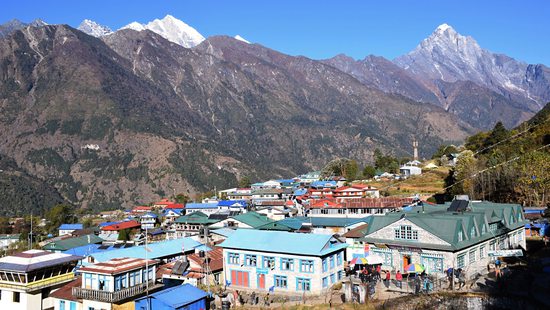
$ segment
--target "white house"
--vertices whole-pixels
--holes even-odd
[[[408,177],[414,175],[419,175],[422,173],[422,169],[420,167],[414,166],[402,166],[400,169],[400,174],[404,175],[402,176]]]
[[[4,250],[8,248],[9,248],[10,245],[19,241],[20,235],[21,234],[1,234],[0,237],[0,249]]]
[[[223,248],[225,279],[229,289],[245,290],[266,293],[271,290],[276,294],[304,294],[319,295],[329,290],[332,285],[340,281],[344,275],[344,251],[347,245],[330,235],[304,234],[275,231],[253,231],[240,229],[231,235],[219,246]]]
[[[63,224],[59,226],[58,231],[58,236],[66,235],[70,235],[73,231],[83,229],[83,224]]]

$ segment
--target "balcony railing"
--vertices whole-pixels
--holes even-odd
[[[73,272],[63,274],[32,282],[28,283],[13,282],[5,281],[0,281],[0,289],[6,288],[19,290],[23,290],[26,292],[35,291],[47,287],[55,286],[61,284],[74,280],[75,276]]]
[[[79,287],[73,287],[72,292],[73,296],[80,299],[92,300],[111,303],[115,303],[123,300],[133,298],[137,296],[146,292],[147,288],[147,283],[141,283],[141,284],[120,290],[115,292],[87,289]],[[158,288],[161,284],[155,284],[155,281],[149,281],[148,288],[150,290]]]

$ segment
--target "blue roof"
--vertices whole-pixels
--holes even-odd
[[[112,250],[116,249],[112,245],[106,248],[99,248],[102,247],[102,244],[88,244],[90,245],[86,245],[78,247],[73,248],[62,252],[62,253],[86,257],[94,253],[103,252]]]
[[[296,196],[300,196],[305,194],[307,193],[307,189],[301,188],[300,189],[296,189],[293,194]]]
[[[337,186],[337,182],[335,181],[315,181],[310,184],[310,187],[319,188],[331,187],[335,187]]]
[[[61,224],[58,229],[61,230],[76,230],[83,229],[83,224]]]
[[[244,200],[222,200],[218,202],[218,206],[230,207],[236,204],[239,204],[245,207],[247,206],[247,202]]]
[[[214,209],[218,208],[218,203],[187,203],[185,206],[186,209]]]
[[[120,221],[115,221],[113,222],[103,222],[98,225],[100,227],[108,226],[120,223]]]
[[[179,209],[175,209],[171,208],[173,209],[167,209],[163,210],[163,214],[165,215],[168,214],[171,210],[174,213],[178,215],[182,215],[183,210],[184,210],[183,208]]]
[[[207,297],[207,293],[190,284],[184,284],[165,289],[149,295],[149,297],[143,297],[136,300],[136,301],[140,301],[149,298],[153,298],[158,300],[174,309],[182,307]]]
[[[336,251],[346,248],[347,245],[335,239],[332,235],[318,234],[307,234],[278,231],[248,230],[243,229],[237,231],[230,236],[222,243],[219,246],[223,248],[236,249],[255,251],[304,255],[315,256],[323,256]]]
[[[222,236],[227,237],[231,235],[236,231],[235,229],[227,228],[218,228],[220,229],[211,230],[212,233],[215,233]]]
[[[286,218],[278,222],[288,226],[287,223],[289,221],[295,222],[293,221],[299,220],[303,223],[311,223],[312,226],[317,227],[344,227],[362,222],[367,222],[369,217],[361,218],[353,218],[331,217],[310,217],[298,216],[300,217]]]
[[[190,238],[181,238],[179,239],[169,240],[151,243],[147,246],[149,250],[147,254],[147,259],[158,259],[169,256],[174,256],[182,252],[182,246],[184,246],[185,251],[191,251],[202,244]],[[129,247],[105,252],[96,253],[92,254],[96,262],[104,262],[119,257],[140,258],[144,260],[146,256],[145,245]]]
[[[143,217],[150,217],[157,218],[159,217],[155,214],[151,212],[149,212],[140,216]]]

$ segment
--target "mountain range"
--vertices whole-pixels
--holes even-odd
[[[410,155],[410,141],[414,135],[420,141],[421,155],[428,156],[442,143],[457,142],[480,129],[490,128],[498,119],[513,125],[533,115],[548,94],[547,68],[541,65],[536,69],[517,65],[518,69],[540,71],[524,81],[511,77],[507,80],[522,86],[527,92],[514,91],[510,88],[489,87],[475,80],[468,80],[448,68],[441,77],[418,73],[427,65],[411,64],[408,60],[425,54],[415,51],[392,62],[381,57],[370,56],[359,62],[343,55],[322,61],[287,55],[237,37],[217,36],[205,38],[194,29],[171,16],[145,24],[132,23],[114,32],[92,21],[83,21],[78,30],[65,25],[17,25],[4,30],[0,45],[0,154],[11,163],[0,175],[0,179],[18,171],[33,179],[28,191],[51,196],[47,201],[64,201],[84,207],[99,209],[125,207],[181,192],[190,194],[235,185],[243,175],[258,179],[292,175],[319,168],[333,157],[349,157],[364,163],[369,162],[376,147],[402,156]],[[449,35],[451,27],[441,31],[441,26],[434,34]],[[452,50],[442,48],[445,42],[439,39],[437,48],[448,53]],[[0,210],[10,208],[9,203],[1,199]],[[511,72],[494,70],[482,72]],[[26,211],[24,207],[13,213]]]

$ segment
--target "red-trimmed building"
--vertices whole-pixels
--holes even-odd
[[[148,206],[135,206],[131,211],[131,213],[135,214],[140,213],[145,213],[150,212],[152,211],[152,207]]]
[[[120,231],[124,230],[128,230],[130,234],[136,233],[136,232],[140,231],[141,227],[141,223],[137,221],[133,220],[129,220],[131,221],[126,221],[120,222],[113,224],[107,226],[101,227],[101,231],[99,236],[102,237],[102,235],[110,235],[116,233],[120,233]]]
[[[309,203],[304,205],[308,216],[319,217],[355,217],[360,218],[376,214],[384,214],[391,211],[400,209],[413,203],[413,198],[387,197],[381,198],[363,198],[331,199],[324,199],[310,200]]]

